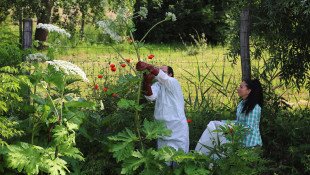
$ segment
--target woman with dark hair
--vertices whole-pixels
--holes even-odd
[[[249,128],[249,132],[246,136],[244,142],[245,146],[248,147],[259,146],[257,145],[262,146],[262,141],[259,129],[259,126],[261,114],[261,110],[263,103],[263,91],[261,85],[261,84],[258,79],[254,79],[256,80],[244,80],[240,85],[237,91],[238,91],[238,96],[242,98],[242,100],[238,105],[237,110],[237,114],[236,112],[237,118],[236,123],[244,126],[248,128]]]
[[[237,107],[236,117],[236,121],[234,123],[242,125],[250,130],[247,133],[243,142],[246,147],[262,146],[262,141],[259,128],[260,119],[261,115],[261,111],[263,103],[263,90],[261,84],[257,78],[253,80],[243,80],[237,89],[238,95],[241,99]],[[211,121],[208,125],[206,129],[199,140],[195,150],[207,154],[211,151],[205,147],[214,147],[218,140],[222,143],[226,143],[227,141],[223,135],[219,133],[215,133],[214,130],[217,129],[220,125],[224,125],[227,123],[224,121]]]

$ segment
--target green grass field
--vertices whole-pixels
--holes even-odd
[[[183,88],[184,94],[187,99],[190,94],[192,99],[196,95],[204,91],[206,96],[212,96],[220,102],[227,103],[229,99],[237,96],[235,92],[237,86],[241,80],[241,69],[240,60],[238,60],[237,64],[233,64],[227,60],[227,48],[223,47],[207,47],[204,49],[200,49],[196,55],[189,55],[187,48],[182,45],[174,45],[170,46],[166,45],[145,45],[140,51],[141,60],[158,66],[163,65],[169,65],[173,67],[175,72],[175,76],[180,82]],[[111,77],[128,73],[134,73],[128,66],[123,68],[119,65],[124,62],[120,55],[124,58],[129,58],[132,60],[130,64],[134,67],[136,62],[138,61],[137,56],[132,45],[126,44],[121,44],[112,46],[117,49],[117,51],[108,45],[83,45],[67,50],[55,58],[66,60],[74,63],[80,66],[86,73],[91,81],[92,82],[96,81],[96,78],[99,73],[109,74],[107,75]],[[272,86],[277,87],[276,93],[281,95],[292,105],[296,107],[309,105],[309,93],[304,88],[300,91],[293,87],[287,88],[277,79],[272,82]],[[256,68],[261,67],[263,63],[253,60],[251,66]],[[109,70],[109,63],[113,63],[117,66],[117,71],[113,72]],[[153,54],[156,56],[151,60],[147,59],[148,54]],[[213,87],[209,89],[210,85]]]

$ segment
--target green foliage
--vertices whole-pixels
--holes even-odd
[[[62,175],[66,174],[66,172],[70,172],[69,171],[66,166],[67,163],[63,160],[54,156],[54,153],[52,148],[45,149],[39,146],[32,145],[27,143],[21,142],[22,143],[7,146],[6,154],[5,155],[5,159],[8,166],[8,167],[19,170],[18,171],[18,172],[22,172],[23,171],[29,174],[37,174],[41,171],[55,175],[61,174]]]
[[[187,56],[188,55],[196,55],[203,52],[207,47],[207,39],[204,33],[201,34],[201,36],[199,35],[197,31],[196,30],[196,35],[190,34],[190,36],[192,39],[194,43],[193,45],[192,42],[190,46],[187,46],[186,42],[183,41],[183,45],[185,46]]]
[[[228,124],[220,127],[213,132],[218,132],[224,135],[229,142],[222,144],[218,141],[216,142],[220,143],[214,146],[216,147],[207,147],[210,151],[210,155],[212,159],[212,163],[211,163],[210,167],[212,171],[212,174],[237,174],[241,175],[252,174],[259,174],[266,171],[266,165],[267,161],[261,157],[261,151],[259,147],[255,148],[246,148],[243,144],[243,140],[248,130],[243,126],[235,124],[232,124],[228,122]],[[218,137],[214,139],[219,139]]]
[[[225,38],[224,34],[226,29],[228,29],[228,26],[226,22],[226,10],[229,4],[227,1],[223,2],[215,1],[201,1],[203,0],[189,1],[184,0],[178,1],[164,1],[154,0],[150,1],[142,0],[137,0],[135,6],[135,10],[138,11],[141,6],[145,6],[148,9],[149,13],[147,20],[140,19],[138,18],[134,20],[137,30],[135,35],[138,39],[151,27],[153,23],[159,21],[167,11],[169,11],[175,14],[177,18],[176,22],[172,24],[163,24],[160,29],[157,29],[156,33],[151,33],[146,39],[147,42],[175,42],[180,40],[179,36],[181,35],[184,41],[189,41],[192,39],[189,35],[196,32],[200,34],[204,33],[209,42],[214,43],[222,43]]]
[[[20,95],[20,91],[25,89],[20,85],[26,85],[32,89],[27,92],[30,99],[26,105],[33,110],[25,116],[21,116],[19,119],[20,124],[19,128],[24,128],[24,135],[19,139],[14,140],[10,139],[8,143],[5,147],[1,147],[0,153],[5,163],[1,168],[11,169],[30,174],[37,174],[44,172],[51,174],[65,174],[69,171],[69,167],[74,165],[76,161],[83,161],[84,159],[75,142],[76,134],[84,120],[85,116],[83,112],[84,109],[93,109],[95,103],[90,103],[79,97],[76,90],[72,89],[73,84],[79,81],[75,76],[71,77],[60,70],[56,71],[55,67],[51,66],[42,65],[42,63],[33,63],[30,75],[18,75],[19,70],[11,67],[1,67],[1,80],[5,84],[1,88],[0,99],[6,101],[12,99],[7,105],[1,113],[14,116],[14,113],[8,111],[14,109],[12,105],[14,101],[18,102],[24,100]],[[22,133],[13,127],[17,124],[4,120],[9,122],[5,125],[1,126],[1,130],[6,128],[6,132],[0,133],[6,138]],[[28,62],[23,65],[32,66]],[[18,140],[24,140],[20,143]]]
[[[19,136],[23,134],[23,132],[17,129],[18,127],[18,122],[17,122],[13,120],[7,119],[6,117],[0,116],[0,137],[1,135],[0,142],[0,147],[3,147],[6,143],[7,144],[3,138],[8,139],[9,139],[15,136]],[[0,148],[1,151],[2,148]]]
[[[120,144],[116,144],[112,146],[111,151],[115,154],[113,154],[117,161],[121,161],[131,156],[132,152],[134,149],[134,144],[138,139],[138,137],[130,130],[126,128],[125,131],[119,133],[115,136],[110,136],[109,139],[110,140],[117,142],[120,142]]]
[[[268,64],[272,64],[274,69],[280,69],[280,78],[286,82],[286,84],[293,84],[299,87],[309,84],[309,74],[308,74],[310,66],[309,55],[309,30],[309,24],[310,18],[309,1],[289,0],[278,1],[268,0],[265,1],[253,1],[250,6],[251,22],[251,38],[250,36],[251,53],[252,57],[258,59],[262,58],[268,51]],[[248,2],[237,1],[237,2],[231,5],[231,12],[229,13],[231,18],[231,32],[230,55],[234,57],[235,62],[240,52],[239,35],[240,29],[240,13],[242,9]]]
[[[137,110],[137,111],[141,111],[142,107],[137,104],[136,103],[136,102],[132,100],[122,99],[117,103],[117,106],[122,109],[128,109],[126,110],[130,109]]]
[[[0,67],[7,66],[13,66],[17,65],[22,62],[23,56],[23,52],[17,45],[13,45],[8,43],[1,43],[0,46]]]
[[[309,118],[310,114],[309,109],[296,109],[291,111],[283,109],[273,110],[274,106],[269,106],[262,112],[264,112],[262,120],[262,135],[263,141],[264,155],[273,161],[269,166],[273,167],[273,172],[280,174],[286,173],[295,174],[307,174],[309,165],[307,161],[309,156],[310,149],[309,144]]]
[[[8,66],[6,66],[0,68],[0,80],[2,84],[0,88],[0,115],[3,115],[7,113],[16,114],[21,110],[21,106],[18,104],[22,104],[23,100],[23,94],[25,90],[21,88],[25,88],[30,87],[32,86],[30,81],[28,77],[24,75],[21,75],[20,70],[20,69]]]
[[[156,139],[160,136],[169,136],[171,135],[171,131],[166,129],[166,127],[163,121],[153,121],[151,122],[147,120],[144,120],[142,131],[145,135],[145,139],[150,140]]]
[[[115,158],[119,161],[123,161],[121,174],[130,174],[141,169],[139,167],[145,168],[141,172],[142,174],[146,173],[147,174],[153,173],[159,168],[160,170],[164,169],[162,164],[154,159],[156,151],[151,148],[145,150],[142,141],[138,138],[145,138],[149,140],[151,139],[155,139],[170,133],[165,127],[164,123],[160,122],[154,122],[145,121],[143,126],[141,129],[143,132],[143,136],[139,137],[130,130],[126,128],[126,130],[117,134],[116,136],[111,136],[107,138],[113,142],[110,150]],[[139,150],[135,151],[137,148],[136,146],[137,142],[141,142],[140,152]]]

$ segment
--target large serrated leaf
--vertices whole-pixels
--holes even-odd
[[[171,130],[167,129],[164,122],[162,121],[152,121],[144,120],[142,132],[145,133],[146,136],[145,137],[146,139],[151,140],[159,138],[163,136],[170,136],[172,132]]]
[[[113,141],[116,143],[112,146],[111,151],[112,153],[113,151],[113,156],[118,160],[116,161],[121,161],[129,157],[132,153],[134,149],[134,144],[137,140],[138,142],[138,137],[130,130],[126,128],[125,131],[119,133],[115,136],[112,136],[108,137],[108,139]]]

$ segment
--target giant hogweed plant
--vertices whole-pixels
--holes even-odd
[[[76,133],[79,129],[85,117],[83,110],[89,108],[93,108],[94,104],[86,101],[79,96],[79,91],[73,86],[75,82],[82,80],[87,82],[88,80],[85,74],[80,68],[73,64],[65,61],[59,60],[47,61],[47,57],[42,54],[38,53],[28,55],[24,64],[28,69],[30,74],[27,82],[30,88],[30,94],[29,106],[33,107],[33,112],[23,121],[23,125],[28,124],[23,128],[25,137],[21,137],[18,141],[7,144],[2,144],[0,151],[3,157],[4,164],[0,165],[9,168],[29,174],[38,174],[43,172],[51,174],[65,174],[70,172],[70,165],[77,161],[83,161],[84,159],[75,142]],[[19,134],[18,131],[12,129],[8,132]],[[0,134],[6,137],[12,136],[13,134]],[[14,126],[15,122],[8,125],[6,127]],[[6,105],[2,109],[6,110]],[[1,94],[4,99],[6,96]]]
[[[149,120],[150,116],[144,114],[150,114],[145,103],[141,103],[141,96],[142,76],[143,72],[137,72],[127,59],[121,54],[121,50],[116,46],[112,46],[115,51],[122,62],[126,63],[130,69],[134,71],[134,75],[130,74],[120,76],[118,81],[114,84],[103,80],[100,84],[95,84],[94,89],[97,101],[101,104],[102,111],[111,110],[107,107],[113,107],[108,116],[104,120],[115,124],[114,129],[118,128],[122,131],[117,134],[108,137],[111,144],[110,149],[115,159],[122,165],[120,174],[159,174],[163,173],[168,174],[208,174],[209,172],[206,168],[208,164],[208,157],[194,152],[186,154],[182,151],[177,151],[173,148],[167,147],[157,150],[149,146],[158,138],[170,135],[171,131],[167,130],[163,122],[159,121]],[[148,32],[144,35],[140,41],[136,41],[132,34],[135,30],[131,20],[133,18],[140,17],[145,18],[147,14],[146,8],[141,8],[141,10],[135,14],[131,15],[127,10],[121,9],[113,17],[115,18],[104,20],[97,23],[104,33],[108,34],[115,42],[121,42],[125,37],[120,36],[122,32],[128,35],[136,53],[137,61],[142,60],[139,50],[143,45],[144,40],[148,33],[161,23],[171,20],[176,20],[176,17],[170,12],[166,13],[166,18],[160,21],[150,28]],[[176,162],[180,165],[173,169],[167,166],[165,162],[172,162]],[[124,128],[119,128],[116,121],[120,122],[125,121],[135,121],[126,123]],[[110,68],[113,72],[117,71],[114,64]],[[151,59],[155,56],[151,54],[147,57]],[[103,74],[97,77],[103,79]]]

